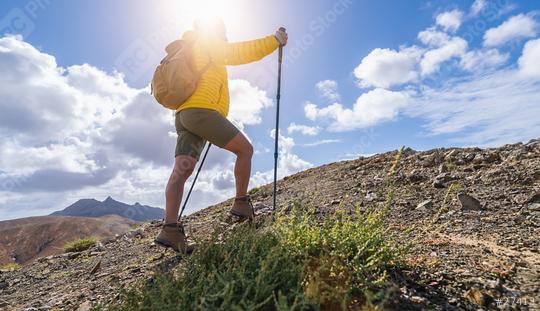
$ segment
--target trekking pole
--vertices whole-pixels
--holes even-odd
[[[278,78],[277,89],[276,102],[277,106],[276,113],[275,138],[274,166],[273,194],[273,213],[274,215],[276,210],[277,204],[277,175],[278,153],[279,126],[280,97],[281,85],[281,73],[282,63],[283,49],[283,45],[280,44],[279,48],[278,65]],[[283,26],[278,30],[283,31],[287,31]]]
[[[189,190],[185,200],[182,208],[179,214],[178,218],[178,222],[180,222],[183,212],[185,209],[188,201],[193,189],[198,177],[203,165],[208,153],[210,148],[212,144],[210,143],[209,143],[207,148],[202,159],[196,174]]]

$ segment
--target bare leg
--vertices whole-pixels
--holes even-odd
[[[180,155],[175,158],[174,167],[167,184],[165,193],[166,199],[165,224],[176,223],[178,216],[181,201],[185,182],[192,173],[197,161],[196,159],[190,156]]]
[[[247,139],[242,133],[239,133],[223,148],[234,153],[237,157],[234,170],[236,185],[236,197],[242,197],[247,195],[247,191],[251,172],[251,161],[253,153],[253,147]]]

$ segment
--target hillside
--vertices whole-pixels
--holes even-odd
[[[63,210],[54,212],[50,216],[69,216],[92,217],[99,217],[107,215],[116,215],[137,221],[142,221],[162,219],[165,211],[162,209],[148,206],[137,203],[131,205],[121,202],[115,200],[109,196],[103,202],[93,199],[82,199],[67,207]]]
[[[323,219],[336,210],[351,211],[358,206],[361,210],[385,204],[389,194],[393,194],[386,222],[389,234],[395,235],[398,243],[413,243],[396,271],[389,271],[389,300],[395,302],[384,309],[401,310],[540,310],[540,226],[540,139],[524,144],[515,144],[492,149],[464,148],[435,149],[423,152],[405,149],[397,165],[393,163],[396,151],[369,157],[329,164],[307,170],[279,181],[279,208],[286,213],[297,202],[315,208],[315,214]],[[87,310],[98,303],[109,303],[119,298],[119,288],[142,283],[154,283],[156,274],[176,269],[190,260],[151,244],[161,225],[155,220],[119,237],[105,240],[88,251],[43,258],[19,271],[1,272],[0,277],[0,307],[11,310],[33,307],[43,310]],[[199,239],[207,238],[216,227],[229,228],[225,215],[231,203],[230,199],[184,218],[188,236]],[[272,187],[268,185],[252,191],[259,225],[271,213]]]
[[[64,245],[68,242],[78,239],[92,236],[99,237],[109,237],[127,232],[136,222],[128,219],[113,215],[97,218],[75,217],[55,217],[51,216],[31,217],[5,221],[0,221],[0,265],[11,263],[25,264],[37,258],[54,254],[62,253]]]

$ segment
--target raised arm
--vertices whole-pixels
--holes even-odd
[[[225,43],[223,49],[223,60],[226,65],[238,65],[250,63],[261,59],[270,54],[279,47],[279,43],[275,36],[271,35],[263,38],[249,41],[230,43]]]
[[[231,43],[214,37],[200,37],[195,46],[195,52],[196,56],[201,57],[210,58],[212,62],[222,65],[238,65],[250,63],[261,59],[270,54],[281,45],[286,45],[288,36],[284,29],[280,29],[273,35],[267,36],[263,38],[248,41]]]

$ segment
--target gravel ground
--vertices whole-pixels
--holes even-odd
[[[507,145],[496,149],[438,149],[422,152],[405,149],[398,164],[389,176],[397,151],[349,161],[338,162],[307,170],[279,181],[279,207],[287,209],[296,201],[314,206],[321,217],[336,209],[367,208],[384,205],[388,191],[393,189],[394,195],[388,218],[389,233],[413,246],[402,268],[391,273],[388,288],[391,297],[386,308],[391,310],[540,310],[540,182],[540,139],[524,144]],[[152,279],[156,272],[173,269],[188,259],[151,243],[160,228],[160,222],[152,222],[130,232],[102,242],[86,251],[42,258],[18,271],[0,271],[0,310],[88,310],[96,303],[109,303],[118,297],[119,289]],[[228,200],[184,218],[189,238],[198,239],[207,237],[216,226],[230,226],[226,212],[232,201]],[[271,185],[260,187],[253,197],[260,222],[269,217],[272,191]]]

